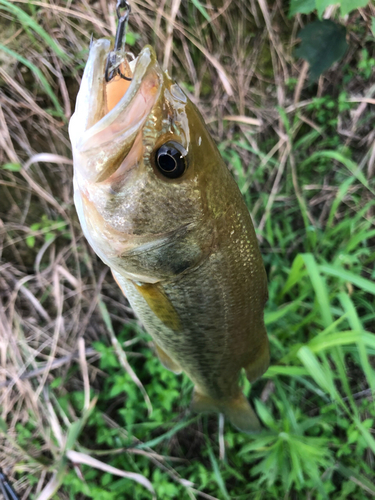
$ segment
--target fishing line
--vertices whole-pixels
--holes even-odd
[[[1,468],[0,469],[0,491],[4,497],[5,500],[19,500],[19,498],[12,487],[7,477],[3,472]]]

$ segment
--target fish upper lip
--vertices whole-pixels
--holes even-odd
[[[141,86],[144,77],[152,65],[153,54],[152,54],[149,46],[146,46],[140,53],[137,59],[136,65],[134,69],[133,77],[129,88],[114,108],[85,130],[81,138],[81,144],[90,143],[90,139],[107,128],[115,122],[119,115],[125,112],[135,97]],[[104,76],[104,68],[99,68],[102,69],[101,74],[102,85],[100,85],[99,92],[104,93],[104,87],[105,83]],[[100,59],[101,66],[105,65],[106,58],[109,52],[108,50],[103,62],[102,56]],[[103,40],[98,40],[97,45]],[[104,108],[104,101],[102,105]]]
[[[83,139],[86,141],[112,124],[118,117],[122,113],[127,109],[135,97],[141,86],[144,77],[152,64],[152,55],[148,46],[146,46],[141,52],[137,58],[137,60],[132,80],[128,89],[115,107],[101,118],[98,122],[92,125],[89,129],[85,131]]]
[[[93,181],[98,178],[105,179],[106,164],[112,163],[112,174],[114,161],[120,161],[121,151],[125,151],[140,130],[158,97],[161,88],[162,74],[152,47],[148,46],[144,47],[137,58],[132,80],[128,89],[114,108],[105,115],[105,82],[104,73],[107,57],[110,51],[110,40],[100,39],[92,44],[77,100],[76,108],[69,125],[69,133],[72,144],[75,163],[81,175],[88,180]]]

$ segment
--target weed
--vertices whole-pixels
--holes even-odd
[[[0,466],[24,498],[98,499],[199,498],[244,500],[253,499],[363,499],[374,496],[374,373],[375,267],[373,106],[374,62],[368,39],[373,40],[374,6],[349,11],[350,1],[325,13],[346,26],[349,49],[341,63],[324,73],[318,83],[308,83],[305,63],[293,60],[290,52],[296,44],[296,26],[314,18],[317,1],[291,2],[295,19],[287,19],[277,3],[234,1],[182,2],[171,31],[171,3],[135,2],[127,42],[136,54],[145,43],[153,43],[159,57],[202,111],[252,213],[268,274],[270,296],[264,316],[271,344],[272,364],[263,378],[251,387],[254,404],[264,427],[260,434],[249,436],[236,431],[214,415],[191,415],[188,408],[193,386],[187,377],[166,371],[152,352],[152,342],[142,329],[105,267],[94,255],[82,236],[72,202],[72,174],[66,122],[73,108],[92,30],[96,37],[110,35],[115,13],[110,3],[78,4],[27,2],[16,4],[0,0],[1,24],[4,34],[0,75],[0,204],[1,296],[0,319]],[[167,39],[171,42],[169,56],[164,56]],[[244,393],[250,394],[250,383],[244,380]]]

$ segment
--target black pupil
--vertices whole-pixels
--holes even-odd
[[[158,157],[158,161],[160,168],[166,172],[173,172],[177,167],[176,155],[177,156],[181,154],[176,150],[173,148],[166,152],[161,152]]]
[[[183,175],[187,167],[187,152],[183,146],[175,141],[168,141],[157,150],[155,155],[156,165],[159,170],[163,175],[165,177],[172,179],[177,179]]]

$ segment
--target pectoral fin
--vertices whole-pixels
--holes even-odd
[[[181,367],[167,354],[166,354],[164,350],[155,343],[155,349],[158,357],[163,366],[169,370],[179,375],[182,371]]]
[[[153,284],[148,283],[138,284],[133,281],[133,285],[146,301],[150,308],[159,319],[169,328],[176,331],[181,329],[180,319],[174,307],[165,293],[161,285],[157,283]]]
[[[250,404],[243,394],[242,392],[235,398],[224,400],[216,400],[200,393],[195,389],[191,406],[191,410],[198,412],[219,412],[224,414],[236,428],[243,432],[250,433],[260,432],[261,426],[259,420]]]

